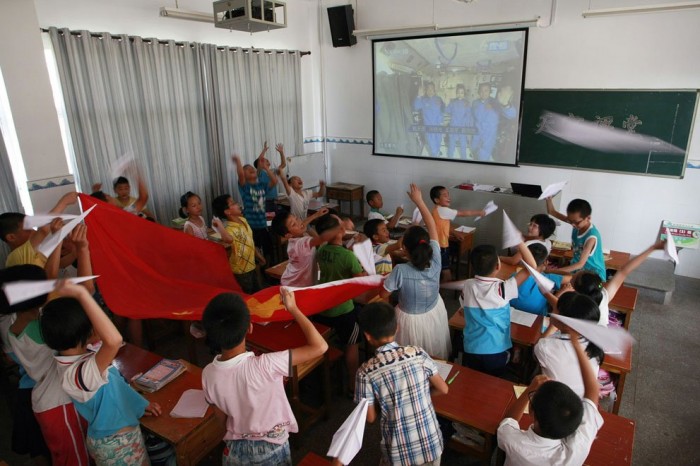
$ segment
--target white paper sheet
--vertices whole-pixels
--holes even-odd
[[[413,212],[412,219],[412,223],[419,225],[422,221],[422,216],[418,208],[416,207]]]
[[[512,307],[510,309],[510,315],[511,323],[514,323],[528,327],[531,327],[534,323],[537,317],[537,315],[518,310]]]
[[[516,246],[523,241],[523,237],[521,232],[515,225],[504,210],[503,213],[503,240],[502,249],[505,249]]]
[[[605,327],[593,322],[553,314],[549,317],[560,321],[570,327],[602,349],[605,353],[614,354],[626,354],[630,349],[635,339],[625,329],[616,327]]]
[[[434,361],[438,369],[439,376],[440,375],[446,382],[448,378],[453,366],[450,364],[445,362],[434,360],[436,361]]]
[[[23,220],[23,229],[27,230],[41,227],[50,223],[56,218],[60,218],[66,222],[67,222],[78,217],[78,215],[68,214],[38,214],[31,216],[25,216]]]
[[[368,401],[363,398],[334,435],[326,456],[337,458],[344,465],[350,464],[362,446],[366,420]]]
[[[184,391],[177,403],[170,413],[170,416],[174,418],[200,418],[204,417],[209,406],[206,400],[203,390],[189,389]]]
[[[112,182],[118,177],[130,174],[130,170],[135,162],[133,154],[131,151],[128,151],[115,161],[111,164],[109,176],[110,176],[110,182]]]
[[[668,259],[673,261],[677,266],[679,263],[679,259],[676,247],[670,230],[667,227],[665,230],[666,238],[666,242],[664,246],[664,256]]]
[[[364,269],[368,275],[375,275],[376,271],[374,259],[374,253],[372,249],[371,241],[368,239],[361,242],[355,242],[352,246],[353,252],[358,259]]]
[[[530,274],[533,278],[538,286],[540,290],[543,294],[551,291],[555,287],[555,283],[551,280],[533,268],[523,260],[520,260],[521,264],[528,270]]]
[[[482,210],[486,211],[485,212],[485,216],[486,216],[494,212],[498,209],[498,205],[496,205],[491,199],[485,206]],[[481,220],[482,216],[477,216],[476,218],[475,216],[475,221]]]
[[[454,230],[460,232],[465,233],[469,233],[475,231],[476,228],[474,227],[462,226],[459,227]]]
[[[55,233],[49,234],[36,249],[36,250],[48,258],[64,238],[70,234],[70,232],[98,205],[93,205],[92,207],[63,226],[60,230]]]
[[[2,288],[7,298],[9,304],[13,305],[53,291],[58,280],[53,280],[31,281],[17,281],[4,284]],[[70,278],[66,281],[76,284],[99,277],[96,275],[91,276]]]
[[[564,182],[559,182],[548,185],[543,191],[541,195],[539,196],[538,200],[543,200],[549,197],[552,197],[562,191],[564,187],[568,184],[568,181],[562,181]]]

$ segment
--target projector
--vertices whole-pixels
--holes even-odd
[[[250,33],[264,31],[269,31],[275,29],[286,28],[286,6],[285,2],[274,0],[220,0],[213,3],[215,23],[215,27],[233,30],[245,31]]]

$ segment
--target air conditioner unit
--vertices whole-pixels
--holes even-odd
[[[286,3],[281,1],[273,0],[220,0],[213,3],[215,24],[215,27],[250,32],[268,31],[274,29],[284,28],[287,26],[286,15]]]

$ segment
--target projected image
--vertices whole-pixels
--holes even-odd
[[[518,30],[392,40],[377,40],[373,42],[374,88],[374,153],[378,155],[391,155],[471,162],[478,162],[515,165],[517,158],[518,125],[523,84],[527,29]]]

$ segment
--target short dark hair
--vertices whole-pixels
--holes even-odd
[[[92,192],[90,196],[94,198],[98,199],[104,202],[108,202],[108,200],[105,193],[101,190],[99,191]]]
[[[375,190],[371,190],[366,193],[366,202],[369,204],[376,196],[380,194],[379,191]]]
[[[43,307],[40,319],[40,326],[43,339],[50,348],[57,351],[63,351],[86,345],[93,332],[93,327],[91,322],[80,303],[75,298],[61,297],[50,301]]]
[[[12,234],[18,231],[21,227],[23,221],[25,217],[25,214],[16,212],[9,212],[0,214],[0,238],[7,243],[6,236]]]
[[[366,222],[363,227],[363,232],[371,241],[375,234],[377,234],[378,229],[380,225],[384,224],[385,221],[382,219],[371,219]]]
[[[497,267],[499,258],[496,249],[493,245],[479,245],[474,248],[470,254],[470,261],[476,275],[487,276],[491,274]]]
[[[556,228],[556,224],[553,219],[546,214],[536,214],[531,218],[531,222],[537,224],[539,229],[540,235],[543,239],[547,239],[553,234]]]
[[[571,283],[575,291],[591,298],[598,306],[602,302],[603,296],[602,290],[603,284],[602,280],[598,274],[594,272],[586,270],[581,270],[574,275],[571,281]]]
[[[198,195],[190,191],[188,191],[180,197],[180,208],[178,212],[180,217],[183,218],[188,218],[188,216],[184,211],[190,199],[194,197],[199,197]]]
[[[547,250],[545,246],[539,243],[535,243],[528,245],[528,248],[532,254],[536,264],[538,267],[544,263],[548,256]]]
[[[430,197],[433,202],[433,203],[437,203],[436,201],[440,196],[442,192],[442,191],[446,189],[444,186],[438,186],[433,186],[430,190]]]
[[[362,330],[368,334],[373,338],[377,340],[395,335],[397,330],[396,312],[392,306],[385,302],[375,302],[366,305],[360,311],[358,317],[358,321]]]
[[[44,269],[36,265],[25,264],[11,267],[0,270],[0,287],[5,284],[18,281],[38,281],[47,279],[46,273]],[[5,294],[0,292],[0,314],[5,315],[35,309],[43,305],[47,301],[48,294],[43,294],[34,298],[10,305]],[[3,334],[0,339],[4,338]]]
[[[600,320],[600,311],[598,306],[590,297],[577,292],[567,292],[560,296],[557,303],[557,307],[559,314],[563,316],[596,323]],[[598,358],[598,364],[602,364],[604,357],[604,353],[601,348],[589,341],[586,347],[586,352],[589,359]]]
[[[286,225],[287,221],[291,215],[291,212],[284,210],[282,210],[277,212],[272,220],[271,224],[271,228],[274,233],[283,238],[289,231]]]
[[[569,386],[557,381],[547,381],[540,386],[534,394],[531,401],[531,406],[534,417],[538,424],[541,436],[552,439],[562,439],[572,434],[578,429],[583,417],[583,404],[581,399]]]
[[[228,194],[224,194],[216,197],[212,202],[212,209],[215,216],[225,219],[226,217],[225,211],[228,209],[228,199],[232,197]]]
[[[128,179],[127,178],[123,176],[118,176],[113,182],[113,188],[116,188],[118,185],[123,184],[130,184]]]
[[[236,293],[221,293],[212,299],[207,305],[203,312],[202,322],[206,333],[206,344],[216,353],[236,347],[244,340],[250,326],[250,312],[242,298]]]
[[[418,270],[424,270],[429,267],[433,256],[433,250],[430,244],[430,238],[428,233],[423,227],[415,225],[409,228],[404,235],[403,244],[409,255],[411,264]]]
[[[592,211],[591,205],[585,200],[581,199],[573,199],[567,206],[567,214],[579,213],[581,217],[587,217],[591,215]]]
[[[321,235],[323,233],[334,228],[339,227],[340,223],[337,217],[329,213],[324,215],[317,219],[315,227],[317,234]]]

